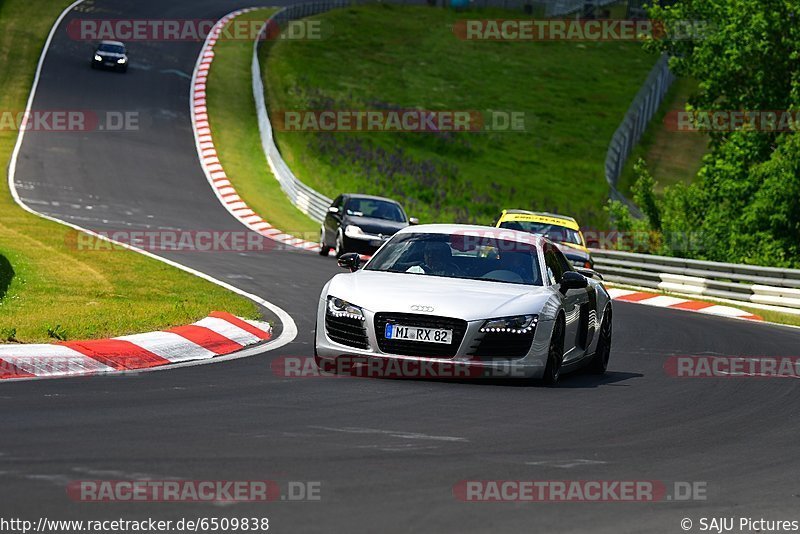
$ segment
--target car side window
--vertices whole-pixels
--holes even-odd
[[[545,259],[545,264],[549,280],[551,284],[559,284],[562,278],[563,270],[555,253],[551,245],[545,249],[544,255]]]
[[[335,199],[333,205],[334,207],[338,208],[340,214],[341,212],[342,214],[344,207],[344,197],[341,195]]]
[[[556,248],[552,250],[556,256],[559,263],[561,267],[562,273],[574,270],[573,267],[569,261],[559,249]]]

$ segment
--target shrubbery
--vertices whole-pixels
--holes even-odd
[[[766,132],[746,126],[740,130],[711,132],[711,149],[694,183],[669,187],[658,198],[654,193],[654,182],[642,161],[637,166],[637,183],[633,189],[634,199],[645,215],[643,220],[632,221],[623,205],[611,202],[609,213],[621,231],[653,231],[650,252],[713,260],[800,268],[800,132]],[[693,77],[700,81],[699,90],[689,101],[687,111],[800,111],[800,4],[784,0],[681,0],[671,7],[652,7],[649,12],[652,19],[665,21],[667,28],[687,20],[706,21],[709,29],[703,37],[690,40],[654,40],[645,44],[650,50],[671,54],[671,66],[677,75]],[[676,250],[663,236],[701,235],[701,245]]]

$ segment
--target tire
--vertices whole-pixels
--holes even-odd
[[[324,230],[320,229],[320,236],[319,245],[320,247],[319,254],[326,257],[329,255],[330,249],[325,243],[324,238]]]
[[[612,313],[610,309],[605,312],[600,329],[600,334],[598,340],[597,347],[591,361],[587,366],[587,372],[591,374],[602,375],[606,372],[610,356],[612,340]]]
[[[564,347],[565,325],[563,317],[558,316],[551,338],[548,353],[548,358],[544,373],[542,380],[545,385],[552,387],[558,386],[564,354]]]
[[[343,236],[340,230],[337,234],[335,245],[334,254],[335,252],[335,257],[339,258],[340,257],[347,252],[344,248]]]

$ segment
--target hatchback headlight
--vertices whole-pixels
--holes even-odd
[[[95,54],[94,56],[94,60],[97,61],[102,61],[102,57],[98,54]]]
[[[487,320],[481,328],[479,332],[488,333],[503,333],[524,334],[533,330],[538,322],[538,315],[522,315],[517,316],[493,319]]]
[[[123,57],[124,58],[119,58],[117,61],[118,64],[124,64],[127,60],[127,58]]]
[[[345,229],[345,235],[349,237],[354,238],[362,237],[365,235],[363,231],[359,226],[353,225],[347,225]]]
[[[328,314],[337,317],[346,317],[363,321],[365,319],[362,308],[336,297],[330,296],[328,297],[327,308]]]

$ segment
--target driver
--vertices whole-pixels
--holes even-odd
[[[455,266],[452,260],[452,254],[449,244],[438,241],[426,243],[423,253],[423,260],[421,264],[409,268],[406,272],[422,274],[422,273],[441,276],[450,276],[454,274]]]
[[[502,269],[512,272],[520,278],[520,281],[525,281],[526,283],[535,282],[535,276],[531,264],[531,259],[530,255],[524,252],[508,251],[503,253],[502,257],[500,258]]]

